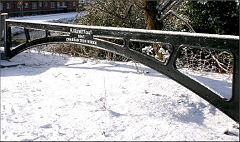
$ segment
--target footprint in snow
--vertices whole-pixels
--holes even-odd
[[[47,128],[52,128],[52,125],[51,124],[48,124],[40,126],[40,128],[49,129]]]
[[[0,91],[3,93],[10,91],[9,90],[5,88]]]
[[[33,139],[23,139],[20,141],[33,141]]]

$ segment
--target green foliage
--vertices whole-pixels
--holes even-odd
[[[239,35],[239,6],[236,2],[232,1],[209,1],[204,4],[196,2],[191,1],[187,1],[181,9],[181,13],[187,16],[190,24],[194,29],[197,33],[205,33],[220,34]]]

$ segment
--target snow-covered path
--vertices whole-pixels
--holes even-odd
[[[138,73],[133,62],[121,63],[122,62],[103,61],[81,58],[76,58],[47,54],[41,54],[31,51],[30,53],[24,52],[11,59],[11,63],[26,64],[15,67],[1,69],[1,140],[109,140],[186,140],[190,141],[195,140],[239,140],[239,130],[232,127],[237,124],[227,116],[211,105],[190,91],[168,78],[145,66],[138,64],[139,68],[146,73]],[[233,134],[227,135],[223,133],[227,128]],[[223,82],[227,80],[228,76],[222,74]],[[1,61],[3,65],[10,62]]]
[[[85,15],[86,12],[82,11],[84,12],[79,13],[75,12],[63,13],[52,14],[42,15],[29,16],[17,17],[10,17],[10,19],[18,20],[29,21],[42,22],[53,22],[62,23],[66,23],[70,21],[73,21],[76,17],[80,17]],[[13,35],[20,34],[16,37],[13,38],[17,38],[24,39],[25,37],[25,35],[20,33],[22,33],[24,32],[23,28],[13,27],[12,30]],[[41,33],[40,34],[41,36]]]
[[[55,14],[39,15],[32,16],[16,17],[12,17],[9,19],[21,20],[28,21],[32,21],[45,22],[54,21],[62,19],[69,19],[67,20],[74,19],[77,15],[78,17],[78,13],[76,12],[71,12],[69,13],[59,13]],[[80,15],[83,14],[82,12]]]

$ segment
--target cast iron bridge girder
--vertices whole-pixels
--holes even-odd
[[[79,44],[104,49],[132,59],[141,63],[167,76],[195,93],[207,101],[212,104],[231,118],[239,123],[239,61],[239,36],[219,35],[208,34],[188,33],[178,32],[162,31],[124,28],[104,27],[95,26],[75,25],[70,24],[29,22],[18,20],[13,20],[7,19],[6,22],[5,50],[4,55],[9,59],[29,48],[40,44],[58,42],[67,42],[65,38],[70,38],[75,34],[70,34],[70,29],[75,29],[80,30],[91,31],[90,37],[85,38],[98,43],[94,45],[86,43],[69,42],[73,44]],[[232,98],[228,100],[220,97],[214,92],[209,89],[205,86],[178,71],[175,64],[180,48],[185,46],[190,46],[194,48],[201,48],[221,50],[225,50],[229,52],[234,56],[233,71]],[[160,42],[172,44],[172,53],[167,64],[162,63],[156,59],[144,54],[140,53],[129,48],[129,41],[136,41],[153,43]],[[11,49],[11,27],[23,27],[26,35],[26,43],[21,44]],[[46,30],[46,36],[43,38],[31,40],[29,34],[29,29]],[[55,31],[67,33],[70,35],[64,36],[56,36],[54,37],[48,36],[49,31]],[[122,39],[124,41],[124,45],[117,44],[101,39],[102,38]]]

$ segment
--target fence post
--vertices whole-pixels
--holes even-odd
[[[1,17],[0,30],[0,39],[3,40],[4,40],[5,32],[6,27],[5,26],[5,21],[8,17],[8,13],[2,13],[0,17]]]
[[[2,25],[2,20],[3,22],[2,17],[1,15],[0,18],[0,40],[1,42],[3,38],[2,37],[3,33],[2,35],[3,32],[1,31],[3,30]]]
[[[1,59],[6,59],[8,58],[7,55],[8,50],[6,50],[7,41],[6,38],[6,31],[7,33],[6,28],[6,23],[5,21],[8,17],[8,13],[2,13],[0,16],[1,17],[0,26],[0,41],[3,42],[4,50],[2,54],[1,52]],[[10,46],[9,49],[10,51]]]

